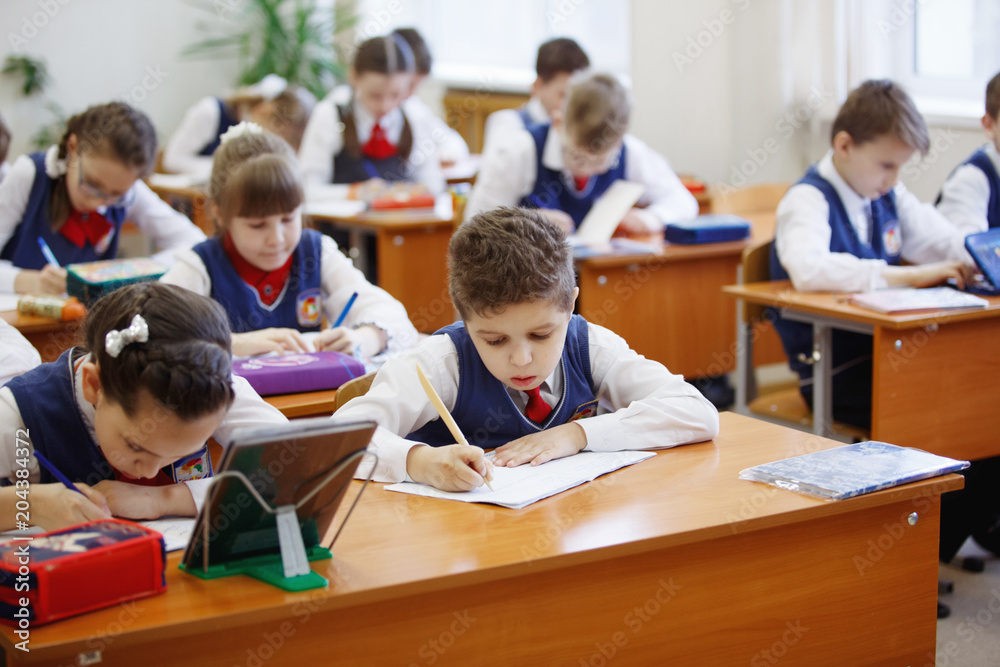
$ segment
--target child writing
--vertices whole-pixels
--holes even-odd
[[[65,264],[115,258],[122,224],[127,219],[164,251],[153,258],[170,265],[174,249],[189,247],[205,239],[204,234],[185,217],[172,209],[140,181],[153,170],[157,148],[155,132],[147,116],[122,102],[94,106],[70,118],[60,144],[40,153],[18,157],[0,188],[0,292],[61,294],[67,290]],[[49,264],[38,240],[43,240],[61,266]]]
[[[692,386],[660,364],[639,355],[619,336],[572,313],[577,293],[571,252],[564,232],[535,210],[501,208],[477,215],[454,232],[449,249],[449,293],[462,319],[431,336],[411,351],[387,362],[379,371],[368,393],[349,402],[334,416],[340,420],[372,419],[379,424],[372,442],[379,458],[374,478],[380,481],[416,480],[446,490],[470,490],[481,485],[487,470],[482,448],[497,447],[495,466],[533,465],[586,450],[652,449],[708,440],[718,435],[718,411]],[[419,363],[471,445],[456,445],[423,391],[415,369]],[[372,469],[370,460],[357,473],[364,477]],[[598,401],[612,411],[599,415]]]
[[[199,182],[207,182],[211,171],[213,154],[219,144],[220,138],[228,128],[243,121],[252,121],[283,137],[297,150],[316,99],[309,92],[287,84],[283,78],[271,73],[255,85],[244,87],[226,100],[208,95],[190,108],[164,148],[162,166],[166,171],[193,175]]]
[[[693,218],[698,214],[698,202],[681,183],[664,158],[627,132],[630,114],[630,102],[623,86],[611,75],[592,74],[572,85],[564,117],[557,116],[553,121],[510,133],[502,144],[485,154],[480,172],[466,207],[467,216],[499,206],[524,206],[541,208],[544,214],[568,232],[575,230],[597,199],[617,180],[623,179],[645,185],[645,193],[618,226],[619,233],[634,234],[660,232],[665,223]]]
[[[353,183],[375,179],[387,181],[409,181],[421,183],[434,193],[441,193],[445,186],[432,136],[432,129],[411,119],[400,107],[410,94],[415,65],[412,51],[402,36],[390,36],[368,39],[358,49],[348,74],[349,87],[336,88],[316,105],[305,131],[299,156],[305,178],[308,183]]]
[[[952,278],[962,283],[971,271],[971,260],[963,247],[963,238],[932,205],[923,204],[898,181],[899,170],[917,149],[926,154],[929,146],[927,127],[909,96],[892,81],[867,81],[850,93],[838,113],[831,130],[831,148],[783,198],[777,210],[776,236],[771,251],[770,271],[773,280],[789,279],[798,291],[864,291],[890,286],[930,286]],[[833,418],[868,429],[871,420],[872,336],[835,330],[833,340]],[[778,318],[774,321],[793,370],[799,374],[801,395],[812,405],[812,367],[803,361],[811,356],[813,345],[812,327]],[[915,265],[901,267],[901,259]]]
[[[234,354],[244,356],[273,351],[306,351],[311,348],[299,332],[320,331],[324,312],[329,321],[335,321],[354,293],[358,295],[342,326],[324,330],[316,340],[317,348],[370,357],[389,349],[412,347],[417,335],[402,305],[386,292],[368,283],[331,238],[309,229],[302,230],[303,187],[293,151],[283,139],[247,122],[229,130],[216,153],[209,189],[209,210],[219,230],[217,236],[179,254],[176,265],[161,279],[217,300],[225,308],[232,329]]]
[[[406,116],[419,126],[428,128],[430,138],[437,147],[439,160],[443,164],[452,164],[469,157],[469,149],[461,135],[450,127],[425,104],[417,95],[417,91],[425,79],[430,75],[432,64],[432,56],[428,45],[420,33],[415,28],[398,28],[393,31],[393,35],[400,37],[406,41],[414,56],[414,70],[408,95],[403,104],[403,110]]]
[[[989,141],[986,145],[975,152],[953,172],[943,186],[937,202],[938,210],[965,235],[986,231],[991,228],[1000,227],[1000,150],[1000,72],[989,81],[986,89],[985,102],[986,113],[980,121]]]
[[[154,282],[126,286],[100,299],[91,309],[84,326],[84,346],[68,350],[54,362],[43,364],[0,387],[0,424],[4,455],[0,456],[0,478],[13,485],[0,488],[1,529],[15,526],[15,492],[30,483],[30,523],[49,529],[112,515],[133,519],[150,519],[168,515],[193,516],[210,480],[181,481],[210,472],[205,443],[210,436],[227,446],[234,428],[286,422],[277,410],[263,402],[242,378],[231,376],[228,323],[218,304],[175,286]],[[60,483],[24,450],[40,452],[84,493],[83,497]],[[200,467],[200,475],[188,475],[186,471]]]
[[[532,83],[530,99],[519,109],[505,109],[494,112],[487,117],[484,133],[483,153],[500,144],[511,131],[528,128],[536,124],[550,123],[557,113],[561,113],[564,108],[573,75],[590,67],[589,58],[577,42],[568,38],[556,38],[543,43],[538,49],[536,61],[536,80]]]

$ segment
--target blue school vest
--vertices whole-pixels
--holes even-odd
[[[616,164],[604,173],[591,177],[584,191],[578,192],[573,188],[566,186],[561,172],[543,166],[542,158],[551,123],[544,123],[525,127],[535,141],[537,176],[532,192],[521,200],[519,206],[533,208],[543,207],[562,210],[571,216],[577,228],[594,203],[611,185],[614,181],[624,179],[625,173],[626,147],[622,145]]]
[[[88,241],[80,249],[58,232],[52,230],[48,207],[49,196],[56,181],[46,175],[44,162],[45,154],[40,152],[29,155],[35,166],[35,176],[24,213],[20,222],[0,253],[0,259],[8,260],[15,266],[25,269],[41,270],[48,262],[41,252],[37,239],[43,237],[61,265],[108,259],[116,257],[121,226],[126,217],[126,208],[122,206],[108,206],[103,215],[112,225],[110,242],[103,253],[98,253],[96,248]]]
[[[901,263],[901,243],[894,195],[892,191],[872,202],[872,221],[869,240],[862,242],[851,223],[841,200],[832,184],[821,176],[813,165],[798,183],[812,185],[822,192],[828,204],[831,230],[830,251],[846,253],[865,259],[881,259],[893,266]],[[804,380],[812,377],[812,366],[798,360],[799,353],[810,357],[813,349],[812,327],[807,324],[785,320],[773,309],[769,309],[789,360],[789,365]],[[833,355],[832,364],[833,368],[858,358],[871,355],[871,336],[852,332],[834,330],[832,344]],[[772,243],[770,254],[770,274],[772,280],[786,280],[790,277],[779,261],[776,244]]]
[[[291,271],[280,296],[268,307],[262,303],[255,288],[245,283],[231,263],[219,238],[211,238],[194,246],[193,250],[201,258],[211,281],[210,296],[225,308],[233,333],[248,332],[270,327],[289,327],[303,332],[320,330],[322,315],[321,270],[321,233],[306,228],[294,253]]]
[[[530,129],[534,126],[538,124],[533,120],[528,111],[526,106],[523,106],[518,109],[518,114],[525,129]]]
[[[987,217],[989,228],[995,228],[1000,227],[1000,179],[994,166],[992,161],[983,149],[974,152],[964,164],[970,164],[980,169],[986,176],[988,180],[990,188],[989,200],[987,210]]]
[[[113,470],[94,441],[85,425],[74,395],[73,352],[73,347],[62,354],[56,361],[42,364],[7,383],[15,398],[33,447],[39,451],[72,481],[92,485],[106,479],[114,479]],[[44,468],[40,468],[41,483],[54,483],[58,481]]]
[[[504,384],[493,376],[482,362],[462,321],[438,330],[434,335],[446,334],[452,339],[458,353],[459,369],[459,381],[457,398],[452,415],[470,444],[484,448],[493,448],[524,436],[595,414],[597,401],[591,375],[587,321],[575,314],[571,319],[561,360],[563,376],[563,395],[544,423],[538,424],[527,418],[514,404]],[[410,434],[406,438],[435,446],[453,444],[455,440],[441,420],[435,419]]]
[[[238,124],[238,120],[229,114],[226,104],[222,99],[216,98],[216,101],[219,108],[219,119],[214,139],[203,147],[199,153],[202,156],[212,156],[220,144],[222,135],[232,126]]]
[[[350,121],[350,130],[346,130],[346,119],[353,116],[353,111],[350,106],[337,106],[341,121],[345,126],[345,132],[354,131],[352,142],[345,136],[344,147],[333,157],[333,182],[347,184],[365,181],[376,176],[388,182],[403,181],[411,180],[406,160],[399,154],[383,159],[374,159],[360,154],[355,158],[347,148],[348,144],[357,144],[358,140],[354,123]],[[401,109],[404,125],[409,123]]]

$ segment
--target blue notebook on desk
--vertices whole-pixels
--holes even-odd
[[[802,455],[748,468],[740,472],[740,479],[763,482],[789,490],[826,499],[844,499],[961,470],[971,465],[967,462],[936,455],[913,448],[907,448],[876,441],[868,441]]]
[[[982,276],[966,285],[965,290],[973,293],[992,296],[1000,295],[1000,228],[995,228],[985,232],[968,235],[965,240],[965,245],[980,271]]]

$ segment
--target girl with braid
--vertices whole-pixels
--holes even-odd
[[[175,249],[192,247],[206,236],[184,216],[170,208],[140,180],[153,171],[157,149],[156,134],[147,116],[123,102],[95,106],[69,119],[61,142],[46,151],[18,157],[0,186],[0,293],[63,293],[66,289],[66,264],[116,258],[122,223],[128,219],[163,251],[153,258],[169,266]],[[47,244],[60,266],[50,265],[41,251],[39,238]]]
[[[0,489],[0,530],[16,526],[15,504],[26,496],[30,503],[30,523],[50,530],[112,515],[133,519],[151,519],[169,515],[194,516],[204,498],[212,469],[205,444],[210,436],[226,447],[235,428],[270,425],[287,421],[280,413],[257,396],[243,378],[231,375],[230,331],[226,315],[216,302],[176,286],[153,282],[126,286],[100,299],[89,311],[83,332],[84,344],[18,377],[0,389]],[[77,494],[58,481],[46,467],[40,466],[37,451],[81,490]]]

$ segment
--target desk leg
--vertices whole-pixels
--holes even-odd
[[[375,277],[370,275],[370,268],[368,265],[368,258],[364,246],[364,232],[355,228],[351,228],[349,232],[349,254],[356,268],[360,270],[370,281]]]
[[[742,300],[737,300],[736,378],[735,397],[735,411],[740,414],[748,415],[749,411],[747,407],[748,402],[756,396],[756,390],[753,366],[753,325],[743,320],[743,312],[744,304]]]
[[[831,327],[821,322],[814,322],[813,327],[814,350],[813,381],[813,433],[822,436],[827,436],[831,433],[832,415],[832,331]]]

